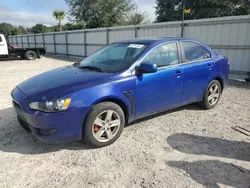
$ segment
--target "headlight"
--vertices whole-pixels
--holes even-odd
[[[71,100],[71,98],[67,98],[65,99],[60,99],[47,101],[33,102],[29,104],[30,108],[34,110],[37,110],[47,112],[57,112],[62,111],[67,109],[70,104]]]

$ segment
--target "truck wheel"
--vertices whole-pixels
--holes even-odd
[[[37,54],[33,51],[27,51],[25,54],[25,58],[28,60],[35,60],[37,58]]]

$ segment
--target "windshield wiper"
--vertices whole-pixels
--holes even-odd
[[[93,66],[80,66],[79,68],[83,69],[87,69],[92,70],[99,72],[104,72],[101,68]]]
[[[79,62],[75,62],[74,64],[73,62],[73,66],[77,67],[81,64]]]

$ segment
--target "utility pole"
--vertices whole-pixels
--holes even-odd
[[[181,37],[185,36],[184,35],[184,27],[185,13],[185,8],[186,0],[182,0],[181,4],[182,2],[182,18],[181,31]]]

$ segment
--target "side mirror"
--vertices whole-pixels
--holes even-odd
[[[135,71],[137,75],[145,74],[149,73],[153,73],[157,72],[157,66],[154,64],[147,62],[142,62],[140,65],[135,68]]]

